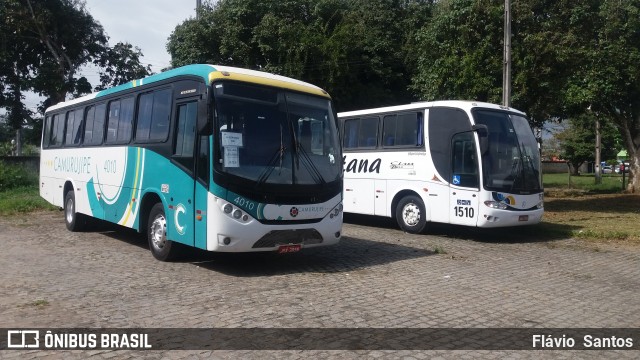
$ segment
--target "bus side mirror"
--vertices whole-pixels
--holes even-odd
[[[488,149],[488,128],[486,125],[482,124],[477,124],[472,126],[472,130],[477,133],[479,138],[480,144],[480,148],[481,154],[485,154]]]
[[[205,99],[201,99],[198,103],[197,129],[200,135],[211,135],[212,131],[212,124],[210,119],[209,110],[209,102]]]

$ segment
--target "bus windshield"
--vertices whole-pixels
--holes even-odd
[[[216,153],[218,157],[216,167],[222,173],[240,178],[245,181],[255,182],[255,189],[276,185],[321,185],[339,180],[341,172],[341,158],[336,125],[331,103],[329,99],[265,87],[230,82],[214,83],[215,105],[215,126],[218,132]]]
[[[474,110],[473,114],[476,124],[485,124],[488,129],[488,148],[482,156],[483,166],[483,179],[485,189],[495,191],[519,194],[528,194],[542,191],[540,180],[540,160],[537,142],[526,118],[520,115],[506,112],[487,110]]]

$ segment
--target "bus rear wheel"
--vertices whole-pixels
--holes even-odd
[[[396,208],[396,220],[401,229],[406,232],[415,234],[420,233],[426,228],[426,210],[423,201],[418,196],[410,195],[401,199]]]
[[[179,251],[179,244],[167,239],[166,234],[167,221],[162,203],[156,203],[153,207],[150,212],[147,229],[147,234],[149,246],[153,256],[160,261],[169,261],[175,258]]]

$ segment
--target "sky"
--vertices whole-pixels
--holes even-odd
[[[109,37],[109,44],[112,46],[119,42],[127,42],[140,48],[144,56],[141,60],[143,64],[150,64],[153,72],[159,72],[170,65],[170,56],[166,50],[167,39],[174,29],[185,20],[195,16],[196,0],[86,0],[86,8],[93,18],[103,26],[105,32]],[[99,81],[98,72],[95,68],[86,68],[81,70],[82,73],[94,87]],[[34,110],[42,99],[34,94],[27,94],[25,101],[27,107]]]

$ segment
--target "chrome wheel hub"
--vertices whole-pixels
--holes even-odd
[[[166,243],[166,218],[162,215],[158,215],[153,221],[150,228],[150,234],[153,246],[158,250],[162,250]]]
[[[73,222],[74,218],[74,203],[73,199],[69,198],[66,203],[65,210],[65,215],[67,223],[70,224]]]
[[[409,203],[404,206],[402,213],[403,220],[406,225],[411,226],[415,226],[419,223],[420,217],[420,209],[417,205],[413,203]]]

